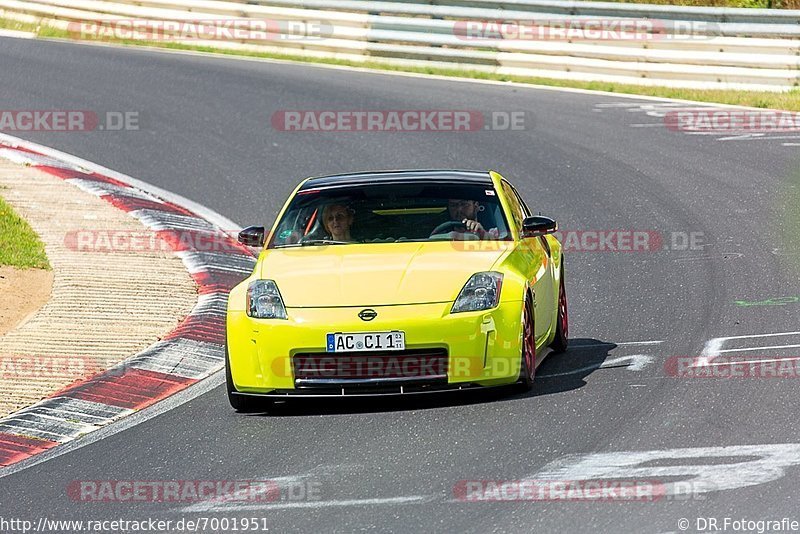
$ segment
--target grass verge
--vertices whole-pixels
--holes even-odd
[[[0,266],[10,266],[22,268],[36,268],[50,270],[50,266],[46,255],[44,246],[38,236],[26,222],[14,212],[12,208],[0,196]]]
[[[37,32],[38,26],[35,24],[23,22],[5,18],[0,18],[0,29],[19,31],[32,32]]]
[[[128,40],[106,40],[96,42],[129,46],[143,46],[177,50],[192,51],[216,54],[292,61],[296,62],[368,68],[377,70],[392,71],[486,80],[515,82],[526,84],[594,90],[614,93],[660,97],[686,100],[792,111],[800,111],[800,87],[781,93],[762,91],[725,90],[719,89],[692,89],[657,86],[647,86],[609,82],[591,82],[564,80],[551,78],[508,75],[469,70],[428,67],[401,66],[377,61],[367,61],[363,62],[328,58],[316,58],[288,53],[279,53],[225,49],[181,43],[174,43]],[[35,32],[38,37],[74,40],[69,32],[51,27],[17,22],[22,25],[22,30]],[[0,29],[5,24],[15,24],[14,21],[0,19]]]

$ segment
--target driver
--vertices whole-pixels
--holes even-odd
[[[477,221],[477,217],[479,210],[479,202],[475,200],[448,199],[448,211],[450,216],[450,220],[455,221],[461,221],[469,232],[481,233],[485,231],[481,223]]]
[[[354,211],[344,204],[335,203],[325,205],[322,211],[321,217],[321,221],[327,235],[331,240],[338,241],[353,241],[350,230],[354,220]]]
[[[455,199],[448,199],[448,205],[449,221],[444,222],[461,223],[467,232],[471,232],[476,234],[482,238],[486,237],[493,238],[497,236],[498,231],[495,227],[487,231],[477,219],[478,214],[481,210],[480,204],[477,200]]]

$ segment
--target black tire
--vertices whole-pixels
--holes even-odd
[[[565,289],[564,274],[564,261],[562,256],[561,271],[559,293],[557,323],[556,331],[554,339],[550,346],[555,354],[562,353],[566,351],[568,347],[568,342],[569,324],[567,298]]]
[[[525,307],[523,317],[523,331],[521,353],[520,375],[518,381],[519,387],[524,391],[529,391],[533,388],[535,368],[535,341],[534,318],[531,298],[527,297],[524,305]],[[532,343],[532,351],[533,353],[529,355],[526,350],[531,345],[526,343],[525,326],[529,326],[530,343]]]
[[[225,369],[227,394],[229,402],[232,408],[238,412],[243,413],[261,412],[265,411],[272,403],[267,399],[252,398],[247,396],[235,395],[236,391],[232,378],[226,341],[225,352]]]

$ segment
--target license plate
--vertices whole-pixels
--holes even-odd
[[[391,331],[389,332],[347,333],[331,333],[327,334],[326,352],[352,352],[398,350],[405,350],[405,334],[401,331]]]

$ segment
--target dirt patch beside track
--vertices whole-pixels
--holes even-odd
[[[40,269],[20,269],[12,267],[0,266],[0,293],[2,297],[0,301],[0,337],[29,318],[49,300],[53,282],[53,272]]]

